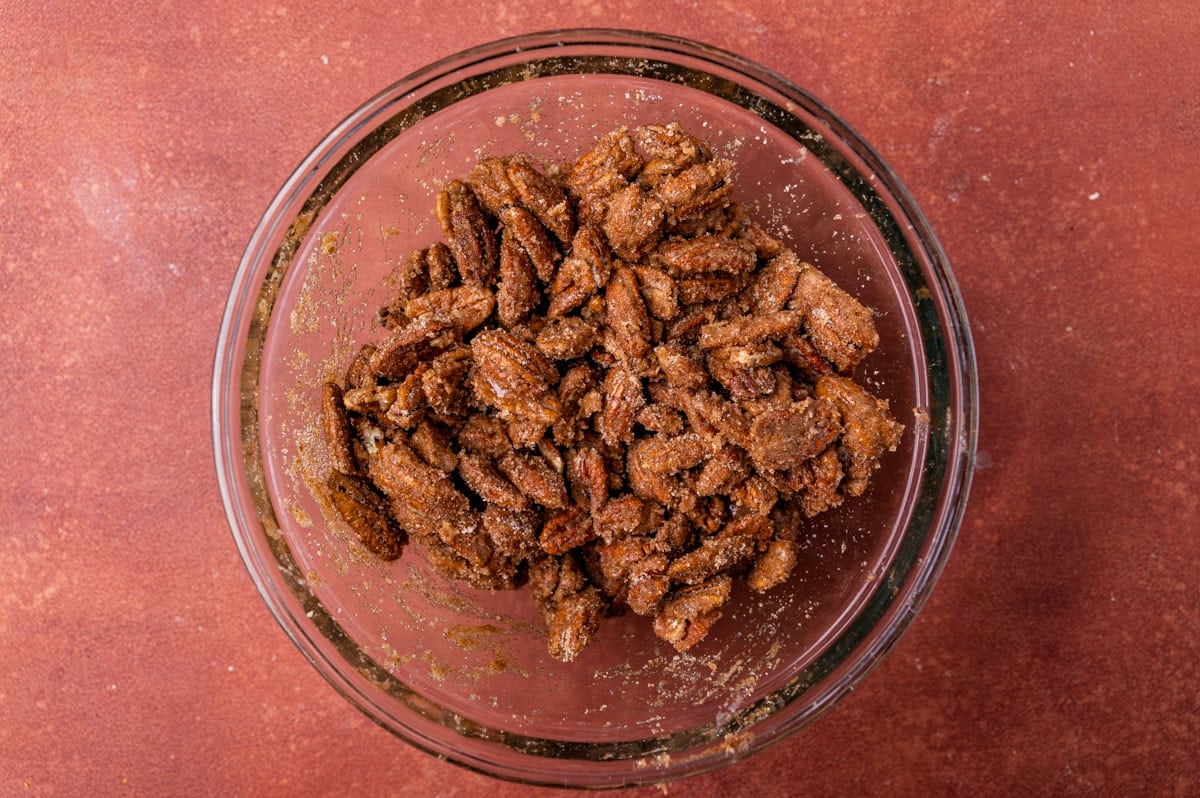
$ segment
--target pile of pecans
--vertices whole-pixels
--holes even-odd
[[[333,468],[327,484],[332,503],[366,548],[383,559],[396,559],[409,536],[421,544],[437,572],[481,588],[506,589],[527,583],[547,626],[551,655],[568,662],[577,656],[607,614],[627,610],[652,618],[654,632],[682,652],[701,640],[721,615],[735,576],[760,593],[785,582],[795,565],[802,521],[863,492],[883,452],[896,449],[903,430],[882,402],[846,375],[879,341],[870,311],[747,216],[733,197],[733,165],[675,124],[614,130],[566,168],[541,170],[522,156],[484,158],[464,181],[453,180],[441,191],[434,209],[447,241],[413,253],[398,273],[399,293],[378,315],[389,336],[358,351],[342,382],[324,385],[323,418]]]

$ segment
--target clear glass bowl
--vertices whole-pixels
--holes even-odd
[[[226,512],[242,556],[264,599],[288,635],[337,690],[380,725],[436,756],[500,777],[537,784],[606,787],[665,781],[726,765],[793,734],[849,691],[895,642],[926,599],[948,555],[966,500],[975,445],[977,403],[974,364],[966,317],[947,260],[912,198],[872,148],[818,101],[782,77],[731,54],[679,39],[630,32],[587,30],[530,35],[475,48],[423,68],[367,102],[327,136],[289,179],[263,217],[239,266],[220,331],[213,387],[214,452]],[[544,161],[570,161],[615,126],[678,120],[738,163],[738,196],[754,216],[877,311],[882,343],[858,373],[908,427],[900,450],[888,456],[867,494],[806,524],[801,562],[789,583],[759,598],[739,593],[708,639],[685,655],[654,638],[647,620],[631,614],[608,621],[577,661],[566,665],[548,657],[542,627],[526,590],[489,593],[437,578],[412,546],[398,562],[384,565],[364,554],[310,486],[324,474],[324,449],[317,423],[321,382],[341,373],[358,344],[381,335],[373,314],[388,299],[387,276],[409,250],[441,238],[431,207],[441,183],[466,173],[481,154],[524,152]]]

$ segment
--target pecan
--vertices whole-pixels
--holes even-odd
[[[409,437],[409,443],[425,462],[441,471],[449,473],[455,469],[457,464],[457,456],[451,446],[449,432],[443,427],[428,420],[422,420]]]
[[[733,487],[744,480],[750,474],[750,464],[740,448],[725,446],[717,449],[701,468],[693,487],[698,495],[704,497],[720,494],[728,494]]]
[[[578,436],[581,423],[585,417],[599,410],[599,396],[596,390],[595,377],[591,368],[583,363],[578,363],[569,369],[560,382],[558,388],[558,395],[561,411],[561,417],[554,425],[554,438],[560,444],[566,446],[572,445]],[[594,397],[594,401],[588,401],[589,396]]]
[[[794,293],[801,270],[800,260],[793,251],[787,250],[771,260],[755,274],[746,290],[751,310],[756,317],[784,310]]]
[[[494,233],[476,197],[467,184],[458,180],[452,180],[440,191],[435,207],[435,213],[445,235],[463,283],[469,285],[489,285],[494,275],[498,259],[498,249]]]
[[[807,463],[801,477],[803,491],[800,498],[803,511],[806,516],[813,517],[833,507],[840,505],[843,499],[839,489],[844,477],[844,471],[835,447],[830,447]]]
[[[733,167],[731,161],[717,160],[693,165],[659,182],[655,188],[655,194],[666,204],[673,220],[681,219],[728,203],[733,188],[732,179]]]
[[[546,619],[549,636],[549,653],[555,658],[565,662],[572,662],[587,644],[598,627],[608,609],[608,605],[596,588],[590,587],[558,600]]]
[[[841,420],[837,408],[829,402],[810,399],[795,403],[784,409],[768,411],[756,417],[751,424],[749,454],[759,469],[786,471],[801,468],[805,462],[818,455],[841,434]]]
[[[645,305],[637,286],[637,280],[633,270],[626,266],[619,266],[613,270],[606,289],[607,324],[611,335],[608,340],[612,354],[620,360],[628,362],[644,357],[649,350],[649,320]]]
[[[841,489],[848,495],[859,495],[865,490],[870,474],[879,466],[879,459],[885,451],[895,451],[904,428],[891,417],[887,401],[873,396],[856,383],[847,378],[830,375],[821,377],[817,382],[814,394],[817,399],[835,406],[844,430],[839,446],[839,454],[846,467],[847,480]]]
[[[465,412],[469,391],[466,385],[466,378],[472,363],[471,351],[468,347],[460,345],[444,352],[435,357],[421,376],[421,385],[427,404],[436,412],[448,415],[458,415]]]
[[[426,464],[404,444],[394,441],[379,448],[377,455],[370,459],[368,473],[375,485],[390,499],[392,516],[402,529],[422,541],[437,540],[455,536],[464,530],[475,529],[479,520],[470,507],[467,498],[455,487],[446,474]]]
[[[691,239],[675,239],[664,244],[655,251],[655,258],[667,271],[680,275],[692,275],[714,272],[737,274],[748,272],[755,268],[757,261],[753,247],[747,243],[717,235],[704,235]]]
[[[569,500],[562,475],[556,471],[540,456],[522,454],[510,452],[498,461],[497,467],[525,496],[543,506],[554,509],[560,509],[568,506]]]
[[[572,495],[576,504],[588,507],[595,514],[608,502],[608,474],[604,458],[594,446],[579,446],[567,457],[567,475]]]
[[[573,316],[569,316],[549,323],[536,335],[535,344],[539,351],[552,360],[573,360],[585,356],[597,341],[597,330],[595,325]]]
[[[629,184],[617,191],[611,196],[605,215],[602,228],[614,252],[622,259],[636,261],[657,244],[662,234],[662,225],[667,211],[663,202],[636,184]]]
[[[622,366],[614,366],[607,372],[603,385],[604,404],[598,427],[602,437],[607,444],[614,447],[632,440],[634,418],[645,402],[641,380]]]
[[[626,603],[634,613],[644,616],[654,615],[658,610],[670,587],[670,582],[665,573],[667,559],[663,554],[647,556],[637,563],[629,570],[625,598]]]
[[[730,491],[729,495],[733,506],[733,512],[739,516],[767,516],[773,508],[778,498],[778,492],[766,479],[756,474],[748,477]]]
[[[779,339],[798,328],[803,320],[803,316],[795,311],[784,310],[753,317],[713,322],[704,326],[700,332],[699,345],[705,349],[717,349],[723,347],[749,344],[771,339]]]
[[[512,449],[512,443],[508,437],[504,423],[492,416],[482,415],[471,415],[457,432],[457,441],[464,450],[494,458],[499,458]]]
[[[653,474],[673,474],[694,467],[704,460],[708,453],[707,447],[699,435],[692,431],[675,437],[657,436],[640,440],[642,466]]]
[[[533,213],[545,228],[555,235],[564,244],[571,241],[574,231],[575,220],[571,207],[563,190],[543,174],[524,162],[512,160],[508,167],[508,178],[519,196],[521,203]]]
[[[675,281],[663,270],[648,266],[635,266],[634,270],[649,314],[655,318],[665,321],[670,321],[678,316],[680,309]]]
[[[376,345],[368,343],[360,347],[347,368],[343,382],[344,389],[348,391],[356,388],[373,387],[376,381],[376,377],[370,366],[370,360],[376,350]]]
[[[727,390],[731,398],[739,402],[746,402],[775,392],[777,386],[774,373],[770,369],[741,366],[716,356],[710,356],[705,360],[710,375]]]
[[[496,506],[515,511],[524,511],[529,509],[531,505],[530,500],[508,479],[497,471],[489,459],[480,455],[467,453],[460,456],[458,460],[458,473],[468,488],[491,506]]]
[[[718,574],[740,570],[753,561],[760,545],[770,535],[770,522],[766,516],[740,516],[726,524],[718,535],[705,539],[698,548],[673,560],[666,571],[671,583],[696,584],[705,581]]]
[[[553,555],[561,555],[588,542],[596,537],[591,521],[584,510],[577,506],[572,506],[549,518],[543,527],[539,539],[540,546],[547,553]]]
[[[680,487],[677,481],[667,475],[653,471],[648,468],[645,448],[647,441],[643,439],[635,441],[628,447],[625,468],[630,490],[636,495],[666,506],[674,506],[680,499]]]
[[[342,389],[335,383],[330,382],[323,385],[322,402],[322,417],[330,463],[335,471],[345,474],[356,474],[359,470],[352,446],[353,434],[345,408]]]
[[[519,580],[519,572],[516,562],[499,558],[488,560],[484,566],[476,566],[448,545],[435,542],[426,545],[427,557],[435,572],[448,578],[464,582],[476,588],[488,590],[505,590],[514,588]]]
[[[764,592],[785,582],[795,568],[798,557],[798,546],[794,541],[777,539],[772,541],[755,562],[746,579],[747,586],[757,592]]]
[[[519,196],[508,176],[508,160],[496,157],[488,157],[481,160],[470,172],[467,181],[478,200],[493,216],[497,216],[503,207],[515,204],[519,201]]]
[[[506,229],[501,234],[499,265],[499,282],[496,289],[496,315],[502,325],[511,328],[526,321],[541,300],[533,265],[526,251]]]
[[[683,390],[697,390],[707,385],[709,378],[703,367],[689,356],[686,349],[682,345],[675,343],[666,343],[655,347],[654,354],[663,373],[672,385]]]
[[[639,181],[652,185],[659,183],[664,178],[677,174],[684,169],[710,159],[711,155],[706,145],[683,130],[678,123],[673,122],[666,125],[646,125],[633,130],[633,137],[637,145],[647,155],[647,161],[638,176]]]
[[[471,331],[485,322],[495,306],[495,298],[491,291],[482,286],[465,285],[431,292],[408,302],[404,311],[410,318],[419,319],[430,317],[452,323],[460,335]]]
[[[420,361],[426,360],[451,345],[455,339],[453,323],[446,319],[431,316],[414,320],[395,331],[370,354],[368,364],[372,372],[380,377],[391,380],[400,380],[409,375]]]
[[[711,628],[721,616],[720,608],[727,602],[731,594],[732,579],[724,573],[702,584],[679,590],[668,596],[655,616],[653,626],[656,636],[672,644],[677,651],[683,652],[691,648],[706,636]]]
[[[598,535],[606,541],[611,542],[635,533],[648,533],[655,524],[656,516],[652,505],[633,495],[624,495],[607,502],[593,517],[593,523]],[[661,519],[661,511],[656,518]]]
[[[471,346],[475,364],[475,376],[473,383],[476,395],[486,404],[496,408],[504,419],[524,418],[541,424],[543,428],[557,420],[561,414],[561,406],[556,395],[549,389],[558,376],[556,369],[534,348],[503,330],[492,329],[479,333],[472,339]]]
[[[428,368],[428,363],[420,363],[415,370],[394,388],[394,397],[387,409],[384,420],[387,424],[407,430],[414,429],[419,422],[427,405],[423,385],[423,377]]]
[[[743,281],[734,275],[714,272],[683,277],[677,281],[677,293],[682,304],[695,304],[716,302],[737,295],[743,288]]]
[[[539,279],[548,284],[553,278],[560,253],[547,235],[546,230],[536,216],[525,208],[517,206],[506,206],[500,210],[499,217],[504,226],[504,234],[508,236],[525,252]]]
[[[678,435],[684,431],[686,421],[678,411],[667,406],[655,403],[644,406],[635,417],[635,422],[649,432],[667,435]]]
[[[785,249],[784,242],[770,235],[758,222],[748,219],[744,219],[734,235],[739,238],[752,244],[755,248],[757,256],[764,260],[772,259],[783,253]]]
[[[607,248],[598,230],[591,226],[581,226],[574,236],[570,253],[559,265],[552,284],[547,315],[551,319],[561,317],[577,309],[604,287],[612,271]]]
[[[387,501],[366,480],[334,470],[330,475],[327,484],[332,504],[365,548],[383,560],[393,560],[400,556],[405,539],[404,533],[393,521],[388,512]]]
[[[822,272],[810,264],[801,264],[801,272],[788,306],[804,312],[805,333],[819,353],[840,371],[847,371],[878,346],[879,339],[871,311],[838,286]]]
[[[513,558],[528,558],[537,555],[541,550],[538,540],[538,513],[526,511],[516,511],[493,505],[489,505],[482,513],[482,530],[488,537],[497,552],[503,556]]]
[[[625,128],[621,128],[608,133],[599,140],[594,148],[580,157],[574,164],[566,176],[566,183],[568,190],[578,202],[580,222],[602,223],[610,197],[626,186],[642,167],[644,161],[637,153],[632,139]]]

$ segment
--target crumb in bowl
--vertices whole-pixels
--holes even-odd
[[[551,656],[574,661],[607,615],[625,610],[648,618],[656,635],[682,652],[701,642],[721,616],[737,578],[759,594],[786,582],[795,566],[803,521],[862,494],[885,453],[898,447],[903,430],[882,401],[853,378],[852,371],[880,342],[870,310],[748,216],[733,196],[735,165],[675,123],[612,130],[572,164],[546,167],[520,155],[482,158],[467,177],[447,182],[433,208],[446,241],[413,252],[403,265],[395,297],[377,313],[388,337],[359,349],[340,383],[325,384],[322,406],[331,470],[326,486],[332,505],[366,548],[385,561],[398,558],[409,538],[419,544],[438,573],[488,590],[527,586],[547,628]]]

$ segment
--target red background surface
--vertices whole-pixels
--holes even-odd
[[[1200,277],[1196,190],[1200,178],[1200,15],[1194,3],[994,2],[807,2],[781,14],[769,0],[637,2],[514,0],[499,6],[455,0],[314,5],[167,2],[5,3],[0,13],[0,464],[0,795],[276,795],[553,796],[560,792],[496,782],[425,756],[376,727],[334,693],[293,647],[257,597],[225,523],[212,465],[208,389],[219,317],[242,248],[275,191],[311,146],[364,99],[423,63],[495,37],[555,27],[601,24],[674,33],[736,51],[781,72],[822,98],[880,149],[925,209],[955,266],[977,341],[982,399],[979,463],[971,502],[954,556],[923,614],[872,677],[832,712],[789,741],[718,773],[670,785],[669,795],[1200,795],[1200,629],[1197,447]]]

